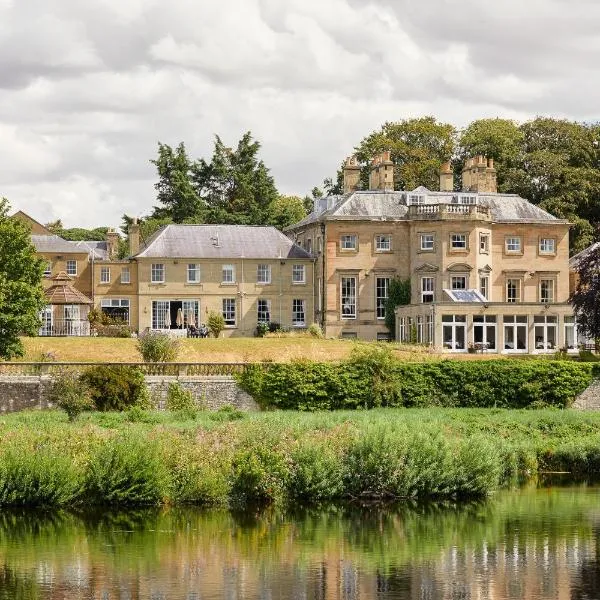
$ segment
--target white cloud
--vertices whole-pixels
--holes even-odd
[[[282,192],[304,194],[334,172],[345,155],[366,135],[386,121],[429,114],[462,127],[478,117],[501,116],[522,119],[541,113],[588,120],[596,117],[599,100],[595,62],[599,47],[600,5],[592,0],[507,0],[490,4],[472,0],[370,0],[286,0],[231,0],[228,4],[180,0],[167,6],[157,0],[70,0],[13,2],[0,1],[0,193],[41,221],[59,218],[71,225],[119,225],[121,213],[147,214],[154,203],[154,172],[149,160],[155,156],[157,140],[174,145],[184,140],[192,157],[210,156],[216,132],[231,146],[249,129],[262,144],[262,154]]]

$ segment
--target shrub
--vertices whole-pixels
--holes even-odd
[[[217,312],[211,311],[208,316],[207,322],[207,326],[210,332],[213,337],[218,338],[225,327],[225,322],[224,318],[222,314]]]
[[[282,327],[280,323],[279,322],[271,321],[268,325],[269,329],[269,333],[276,333],[282,331]]]
[[[120,437],[110,438],[104,442],[90,458],[85,489],[90,501],[97,503],[120,504],[157,504],[167,496],[169,483],[167,471],[159,451],[157,442],[144,437],[129,434]]]
[[[269,324],[265,322],[260,322],[257,324],[256,331],[256,337],[264,337],[269,331]]]
[[[363,349],[359,346],[348,360],[336,363],[323,363],[301,360],[284,363],[256,364],[249,367],[238,378],[242,387],[264,407],[303,410],[326,410],[348,408],[372,408],[378,406],[397,406],[416,407],[435,406],[524,408],[538,406],[568,407],[589,384],[596,373],[595,366],[567,361],[516,360],[403,362],[394,358],[389,348],[380,346],[373,349]]]
[[[311,323],[313,324],[310,324],[307,331],[312,337],[319,338],[323,338],[323,332],[320,326],[316,323]]]
[[[148,405],[149,399],[143,372],[138,368],[126,366],[105,366],[101,365],[89,368],[81,375],[80,380],[88,389],[96,408],[101,411],[122,411],[139,404],[143,408]]]
[[[143,358],[144,362],[170,362],[175,361],[180,349],[180,344],[178,339],[172,337],[165,333],[152,331],[148,331],[141,334],[138,339],[137,346],[139,351]]]
[[[178,411],[195,412],[198,408],[197,404],[191,391],[183,388],[179,382],[170,382],[168,388],[166,402],[166,409],[170,411]]]
[[[0,505],[38,506],[57,506],[70,504],[78,497],[82,489],[83,477],[82,471],[72,460],[57,448],[52,448],[47,445],[37,444],[35,448],[22,442],[12,444],[0,455]]]
[[[87,386],[81,382],[79,377],[72,373],[64,373],[53,380],[50,389],[48,399],[54,405],[65,411],[68,417],[69,421],[74,421],[81,412],[95,409],[95,404],[91,398]]]

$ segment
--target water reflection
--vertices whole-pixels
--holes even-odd
[[[597,560],[600,488],[575,488],[528,490],[502,493],[486,504],[464,506],[333,508],[327,510],[284,513],[274,510],[236,514],[224,511],[205,512],[194,509],[147,509],[128,513],[92,512],[26,512],[4,511],[0,513],[0,600],[67,599],[277,599],[337,599],[341,600],[409,598],[421,600],[529,598],[533,599],[600,598],[600,568]]]

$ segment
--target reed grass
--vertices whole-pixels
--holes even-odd
[[[532,480],[544,471],[570,471],[575,479],[600,473],[600,415],[566,410],[517,411],[493,409],[380,409],[329,413],[272,412],[240,415],[202,411],[188,419],[183,412],[147,412],[143,419],[123,413],[86,413],[72,424],[61,411],[31,412],[4,416],[0,422],[0,505],[53,506],[87,504],[142,505],[183,504],[244,506],[257,503],[316,504],[350,499],[389,500],[403,499],[444,500],[481,498],[517,479]]]

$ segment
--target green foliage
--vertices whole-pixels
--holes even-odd
[[[384,347],[372,350],[359,347],[347,361],[336,363],[320,363],[303,360],[286,363],[256,364],[249,367],[239,378],[241,385],[264,407],[300,410],[329,410],[347,408],[371,408],[379,406],[424,407],[429,406],[491,407],[524,408],[537,402],[547,406],[566,407],[591,383],[593,374],[590,366],[567,361],[515,360],[401,362],[393,357],[390,350]]]
[[[90,396],[89,390],[83,385],[78,376],[72,373],[64,373],[54,379],[52,382],[48,397],[49,401],[54,405],[65,411],[68,417],[69,421],[74,421],[83,411],[95,410],[95,405]]]
[[[411,287],[410,278],[405,279],[397,278],[392,278],[390,281],[388,293],[388,298],[385,305],[385,324],[392,337],[395,337],[395,308],[398,306],[410,304],[411,298]]]
[[[39,506],[59,506],[71,504],[81,492],[83,475],[81,468],[62,452],[60,448],[49,444],[34,446],[20,440],[4,443],[0,457],[0,505]]]
[[[307,214],[303,199],[296,196],[288,196],[278,195],[272,202],[268,209],[268,216],[265,224],[273,226],[281,230],[303,219]]]
[[[379,131],[375,131],[363,139],[355,150],[360,161],[367,165],[376,154],[387,150],[391,150],[391,158],[394,163],[394,188],[400,190],[411,190],[421,185],[433,190],[439,189],[439,179],[438,172],[441,164],[453,155],[456,131],[453,125],[439,122],[432,116],[408,119],[395,122],[386,122]],[[368,183],[368,168],[364,168],[362,176],[364,185]]]
[[[258,322],[256,328],[256,337],[262,338],[263,337],[269,332],[269,323],[265,322]]]
[[[317,338],[323,338],[323,332],[320,326],[316,323],[311,323],[308,328],[307,330],[310,336]]]
[[[131,504],[157,504],[168,495],[168,474],[164,463],[160,456],[158,443],[145,437],[130,434],[111,438],[105,441],[91,457],[87,473],[86,494],[90,501],[100,504],[104,503],[124,505]]]
[[[138,368],[127,366],[106,366],[100,365],[89,368],[80,375],[80,380],[87,388],[97,410],[104,411],[122,411],[137,405],[144,407],[148,402],[148,395],[143,372]]]
[[[8,359],[23,355],[23,347],[19,335],[36,335],[40,325],[39,314],[46,304],[42,286],[43,261],[36,256],[35,249],[32,244],[29,229],[20,220],[8,217],[9,203],[3,197],[0,201],[0,358]]]
[[[218,338],[221,333],[225,327],[225,322],[224,318],[222,314],[214,311],[211,311],[208,316],[207,321],[207,327],[213,337]]]
[[[155,331],[147,331],[139,335],[137,343],[137,348],[145,362],[171,362],[175,361],[180,349],[180,343],[178,339],[170,336],[166,333]]]
[[[194,413],[198,408],[197,404],[191,391],[185,388],[178,382],[170,382],[168,388],[166,402],[166,409],[173,412],[178,411],[186,411],[189,413]]]

